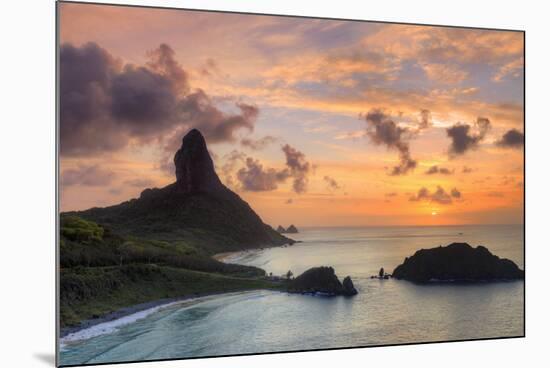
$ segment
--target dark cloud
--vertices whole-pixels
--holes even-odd
[[[477,148],[479,144],[484,138],[491,126],[490,120],[486,118],[478,117],[477,121],[473,125],[458,123],[447,129],[447,136],[451,138],[452,142],[449,148],[449,155],[453,157],[464,154],[468,151]]]
[[[462,173],[470,173],[474,171],[474,169],[466,166],[464,166],[462,170]]]
[[[177,103],[176,95],[173,82],[164,75],[159,74],[144,67],[136,67],[128,64],[121,73],[112,76],[109,93],[111,100],[110,112],[113,119],[122,127],[128,129],[131,135],[143,137],[166,129],[166,125],[171,125],[176,117],[174,115]]]
[[[175,52],[168,44],[161,44],[158,48],[147,52],[149,59],[147,66],[151,69],[162,75],[166,75],[178,89],[181,94],[188,92],[189,88],[188,79],[188,74],[175,59]]]
[[[204,63],[204,65],[200,67],[199,71],[201,75],[206,76],[211,76],[214,74],[220,74],[220,71],[217,63],[214,59],[210,58],[208,58]]]
[[[233,173],[239,163],[245,162],[247,156],[242,152],[236,150],[232,150],[231,152],[223,156],[224,162],[219,171],[221,175],[223,181],[225,185],[235,188],[236,184],[234,180]]]
[[[86,155],[112,151],[125,147],[131,141],[146,143],[153,141],[164,141],[165,137],[178,133],[176,150],[180,143],[183,133],[192,128],[198,128],[210,143],[236,141],[235,132],[241,129],[252,131],[259,112],[258,107],[240,102],[235,104],[235,111],[231,113],[220,110],[203,90],[197,89],[192,91],[189,85],[188,74],[176,60],[174,51],[167,44],[161,44],[158,48],[147,53],[149,61],[144,65],[124,64],[94,42],[78,47],[64,43],[60,50],[60,149],[62,155]]]
[[[288,204],[292,204],[293,203],[293,199],[291,198],[290,198],[284,203]]]
[[[340,189],[340,187],[336,180],[333,178],[329,176],[324,176],[324,178],[323,178],[327,185],[330,190],[336,190]]]
[[[188,128],[195,128],[199,129],[209,143],[217,143],[237,140],[234,135],[237,130],[244,128],[249,131],[253,131],[255,122],[259,112],[257,107],[243,103],[236,103],[239,113],[231,114],[224,113],[215,106],[210,98],[204,91],[200,89],[180,100],[178,107],[182,118]]]
[[[278,170],[271,168],[264,169],[262,165],[258,160],[248,157],[245,162],[246,166],[240,169],[237,173],[237,177],[239,180],[243,189],[247,191],[268,191],[277,189],[278,185],[284,182],[291,175],[288,169]]]
[[[524,134],[516,129],[511,129],[504,134],[501,139],[496,142],[497,146],[505,148],[522,148],[524,145]]]
[[[268,191],[277,189],[279,184],[285,183],[287,179],[293,179],[292,183],[293,191],[299,194],[307,191],[308,177],[313,172],[313,165],[308,161],[303,153],[287,144],[281,147],[286,159],[285,164],[286,167],[282,169],[268,168],[264,168],[260,161],[250,157],[243,158],[243,153],[235,154],[227,159],[226,166],[227,171],[231,171],[234,167],[234,163],[240,160],[245,162],[245,166],[237,171],[236,177],[239,181],[241,188],[246,191]]]
[[[297,193],[302,193],[307,190],[308,180],[308,176],[313,169],[312,165],[307,161],[305,155],[301,152],[287,144],[282,147],[283,152],[285,153],[286,159],[286,167],[290,170],[290,174],[293,179],[293,190]]]
[[[437,186],[436,190],[434,192],[430,192],[427,188],[423,187],[419,190],[417,194],[410,197],[409,200],[412,201],[426,201],[433,202],[444,205],[448,205],[453,203],[453,200],[460,199],[462,196],[460,191],[453,187],[449,193],[444,190],[441,186]]]
[[[367,134],[372,142],[377,145],[384,145],[389,149],[394,149],[398,151],[400,161],[399,165],[393,167],[390,172],[390,175],[403,175],[416,168],[417,162],[411,158],[408,140],[415,133],[407,128],[398,126],[395,122],[380,109],[374,109],[369,111],[365,118],[367,123]]]
[[[396,192],[392,192],[388,193],[385,193],[385,197],[388,198],[394,197],[398,196],[398,193]]]
[[[422,109],[420,113],[420,118],[418,124],[418,129],[423,130],[431,127],[432,125],[432,121],[431,112],[426,109]]]
[[[454,173],[454,171],[444,167],[440,167],[437,165],[433,165],[426,171],[425,172],[426,175],[443,174],[441,175],[450,175]]]
[[[268,146],[269,145],[276,142],[278,138],[271,136],[263,136],[265,137],[255,140],[251,138],[243,138],[240,142],[242,146],[249,148],[253,150],[261,150]]]
[[[111,184],[115,177],[115,173],[109,170],[103,169],[98,165],[80,165],[75,169],[67,169],[62,172],[61,177],[61,185],[66,186],[80,185],[87,186],[103,186]]]
[[[504,197],[504,193],[497,191],[492,191],[487,193],[487,196],[497,198],[502,198]]]

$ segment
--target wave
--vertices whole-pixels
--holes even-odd
[[[235,292],[224,292],[189,298],[185,298],[160,304],[110,321],[106,321],[68,334],[60,339],[60,345],[61,351],[69,345],[103,335],[111,334],[117,331],[122,327],[143,319],[148,317],[153,314],[162,310],[173,306],[182,304],[187,308],[199,303],[224,297],[239,296],[245,294],[253,294],[257,291],[237,291]]]
[[[191,299],[186,300],[176,301],[160,305],[134,313],[111,321],[105,322],[71,333],[65,336],[60,339],[60,346],[62,350],[66,345],[102,335],[114,333],[121,327],[130,324],[147,317],[163,309],[177,304],[191,301]]]

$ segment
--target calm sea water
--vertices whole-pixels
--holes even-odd
[[[339,277],[351,276],[360,294],[352,298],[292,295],[278,292],[258,291],[219,296],[170,306],[121,327],[107,329],[108,333],[64,345],[61,354],[61,364],[93,363],[206,356],[419,342],[517,336],[523,335],[523,295],[524,285],[523,281],[479,284],[449,284],[417,285],[406,281],[369,279],[382,266],[389,272],[418,249],[446,245],[454,241],[468,242],[472,245],[483,245],[498,256],[511,259],[523,268],[523,226],[492,226],[343,228],[306,228],[292,237],[303,242],[290,247],[275,248],[239,253],[231,256],[225,261],[261,267],[277,276],[290,270],[296,275],[313,266],[329,265],[334,267]]]

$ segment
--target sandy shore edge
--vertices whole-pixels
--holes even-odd
[[[180,302],[204,299],[213,296],[234,295],[249,292],[262,290],[264,289],[251,289],[247,290],[227,291],[204,293],[198,293],[171,298],[166,298],[138,304],[126,307],[120,309],[97,318],[85,320],[81,322],[78,326],[65,327],[60,329],[60,338],[63,338],[71,334],[76,333],[81,331],[103,323],[112,322],[127,316],[154,308],[159,307],[166,306],[173,303]]]
[[[81,321],[78,326],[60,328],[60,337],[61,339],[69,335],[92,327],[107,322],[111,322],[130,315],[150,309],[177,302],[181,302],[204,298],[212,296],[218,296],[242,293],[253,291],[265,290],[263,289],[251,289],[246,290],[226,292],[226,291],[206,293],[196,293],[179,297],[161,299],[125,307],[97,318]],[[249,252],[260,251],[267,248],[255,248],[246,250],[217,253],[211,257],[217,261],[226,263],[227,259],[235,255]],[[288,244],[275,246],[270,248],[289,246]]]

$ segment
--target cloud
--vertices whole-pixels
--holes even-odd
[[[234,180],[233,174],[238,164],[246,161],[246,155],[242,152],[236,150],[232,150],[232,151],[222,157],[225,161],[221,167],[219,171],[221,175],[223,181],[225,185],[232,187],[236,187]]]
[[[522,148],[524,145],[524,134],[516,129],[511,129],[504,134],[501,139],[496,142],[496,145],[503,148]]]
[[[431,112],[426,109],[422,109],[420,113],[420,118],[418,124],[418,128],[419,130],[423,130],[431,127],[432,125],[432,121]]]
[[[240,169],[237,173],[237,177],[241,184],[242,188],[246,191],[252,191],[256,192],[261,191],[268,191],[277,189],[279,184],[284,182],[290,175],[289,169],[279,170],[271,168],[264,169],[263,165],[258,160],[248,157],[245,162],[246,166]]]
[[[277,141],[277,138],[272,136],[263,136],[265,137],[255,140],[251,138],[243,138],[241,141],[241,145],[245,147],[249,148],[253,150],[261,150],[263,149],[269,145]]]
[[[473,168],[466,166],[464,166],[462,170],[462,173],[466,173],[467,174],[473,172],[474,170]]]
[[[204,65],[200,67],[199,72],[202,76],[211,76],[217,74],[221,74],[217,63],[215,60],[211,58],[207,58],[204,63]]]
[[[444,63],[451,62],[457,62],[478,63],[483,62],[493,64],[498,61],[523,54],[523,36],[517,32],[489,32],[485,30],[462,29],[442,27],[390,25],[379,28],[378,32],[371,33],[364,39],[363,44],[371,49],[382,49],[400,59],[406,59]]]
[[[264,168],[260,161],[251,157],[244,158],[245,166],[238,170],[236,176],[239,181],[241,189],[248,191],[269,191],[277,189],[279,184],[285,183],[287,179],[292,179],[292,188],[295,193],[300,194],[307,191],[308,177],[313,172],[313,165],[307,161],[306,156],[301,152],[286,143],[281,149],[285,155],[285,167],[282,169],[268,168]],[[233,165],[232,161],[243,160],[242,154],[237,154],[227,162],[228,165]],[[228,172],[232,167],[227,167]]]
[[[437,188],[434,192],[430,192],[426,187],[422,187],[417,193],[417,194],[410,197],[408,201],[425,201],[432,202],[444,205],[452,204],[454,200],[460,199],[462,196],[461,192],[456,188],[452,188],[449,193],[444,190],[441,186],[437,186]]]
[[[293,203],[293,199],[291,198],[290,198],[284,203],[287,204],[292,204]]]
[[[439,63],[425,63],[421,65],[429,79],[438,82],[446,84],[457,84],[461,82],[468,77],[468,73],[460,69],[456,66],[447,64]]]
[[[396,192],[388,192],[390,193],[385,193],[385,197],[388,198],[394,197],[398,196],[398,193]]]
[[[244,128],[250,132],[254,130],[254,125],[259,112],[256,106],[243,103],[235,103],[240,113],[234,114],[227,114],[218,109],[213,103],[211,99],[204,91],[199,89],[181,100],[178,107],[181,111],[181,116],[187,128],[195,128],[199,129],[209,143],[231,142],[236,140],[234,135],[237,130]]]
[[[460,191],[455,188],[453,188],[450,193],[451,195],[451,197],[458,199],[462,196]]]
[[[403,175],[416,168],[417,162],[411,158],[408,140],[413,133],[407,128],[398,126],[395,122],[380,109],[372,109],[367,114],[365,118],[367,123],[367,134],[371,141],[376,145],[384,145],[389,149],[394,149],[398,151],[400,161],[399,165],[395,166],[391,169],[390,175]]]
[[[484,138],[491,126],[490,120],[479,116],[477,120],[473,125],[458,123],[447,129],[447,136],[451,138],[452,142],[449,148],[449,155],[453,157],[464,154],[468,151],[477,148],[479,144]],[[475,129],[475,131],[471,130]]]
[[[396,58],[379,53],[367,51],[363,52],[358,52],[355,50],[349,50],[346,52],[328,55],[324,54],[304,54],[284,60],[284,63],[277,65],[262,74],[268,86],[281,86],[288,87],[297,85],[304,82],[311,83],[324,83],[335,82],[343,85],[348,84],[355,79],[355,75],[364,75],[375,76],[384,79],[394,79],[396,74],[400,68],[399,62]]]
[[[139,143],[148,143],[156,140],[163,141],[164,137],[175,132],[182,133],[192,128],[198,128],[210,143],[236,141],[235,133],[242,129],[252,131],[260,110],[255,106],[240,102],[235,104],[235,112],[225,112],[219,109],[205,91],[199,89],[191,90],[187,73],[175,58],[175,54],[169,45],[163,44],[147,53],[148,61],[143,65],[125,64],[95,43],[88,43],[79,47],[66,43],[60,48],[60,149],[62,155],[89,155],[118,150],[125,147],[132,141]]]
[[[433,165],[426,171],[425,172],[426,175],[443,174],[441,175],[450,175],[454,173],[454,171],[444,167],[440,167],[437,165]]]
[[[523,71],[524,65],[524,60],[522,56],[518,58],[513,60],[501,66],[495,74],[492,79],[495,82],[501,82],[505,78],[510,77],[516,78],[520,77]]]
[[[109,170],[103,169],[98,165],[79,165],[78,168],[64,170],[61,175],[61,183],[64,187],[77,185],[90,186],[105,186],[111,184],[115,177],[115,173]]]
[[[327,185],[330,190],[336,190],[340,189],[340,187],[336,180],[333,178],[329,176],[324,176],[324,178],[323,178]]]
[[[308,176],[313,168],[311,164],[307,161],[305,155],[301,152],[287,144],[286,144],[281,148],[285,154],[286,158],[286,165],[290,171],[290,173],[293,178],[293,190],[297,193],[302,193],[307,190],[308,180]]]

